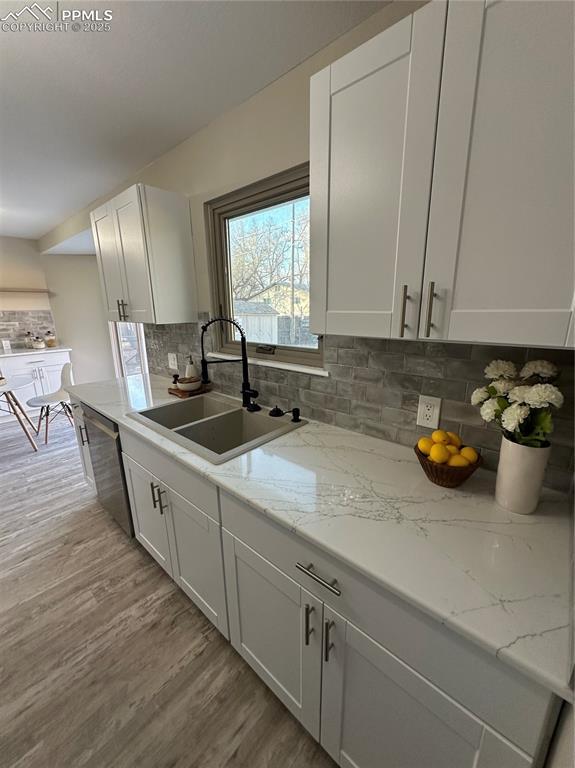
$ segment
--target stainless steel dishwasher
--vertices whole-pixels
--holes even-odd
[[[93,468],[95,484],[99,501],[104,508],[129,536],[134,536],[134,532],[125,479],[122,461],[118,425],[109,419],[88,406],[82,403],[82,408],[84,415],[86,436]]]

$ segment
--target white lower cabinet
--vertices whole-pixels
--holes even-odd
[[[173,538],[172,574],[175,581],[221,632],[225,637],[229,639],[221,545],[220,525],[179,494],[166,486],[161,486],[166,489],[169,518],[172,526]]]
[[[166,507],[160,483],[154,475],[124,454],[123,459],[135,533],[136,538],[163,568],[172,576],[172,566],[167,524],[165,512]]]
[[[233,646],[275,694],[342,768],[509,768],[530,768],[533,759],[492,730],[480,719],[269,561],[226,530],[222,528],[230,634]]]
[[[160,479],[125,453],[123,459],[136,538],[225,637],[229,638],[226,603],[220,523]],[[202,480],[187,472],[182,483],[191,493],[196,487],[200,499],[210,499]],[[181,480],[179,473],[175,470],[174,480]],[[152,456],[150,465],[155,466]]]
[[[315,738],[319,739],[321,675],[322,603],[285,574],[225,530],[223,532],[224,554],[231,642],[234,647],[292,713]]]
[[[526,768],[531,764],[528,758],[491,732],[485,730],[482,723],[392,654],[326,605],[324,609],[324,642],[326,646],[322,679],[321,743],[333,759],[344,768],[422,768],[473,768],[477,765],[493,768]],[[492,761],[491,754],[497,755],[498,762]],[[481,758],[486,744],[485,759]]]

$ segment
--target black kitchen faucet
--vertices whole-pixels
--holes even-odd
[[[204,384],[209,384],[208,365],[219,363],[242,362],[242,385],[241,389],[242,399],[242,406],[246,408],[249,412],[253,412],[261,410],[261,406],[254,401],[258,396],[258,392],[252,389],[249,380],[247,346],[245,334],[242,328],[237,322],[232,319],[224,317],[218,317],[210,320],[205,324],[201,326],[201,377]],[[215,359],[208,361],[205,356],[204,347],[204,336],[208,328],[215,323],[228,323],[234,326],[240,334],[241,358],[231,359]]]

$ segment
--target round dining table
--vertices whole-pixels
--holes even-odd
[[[4,383],[0,383],[0,410],[11,414],[15,416],[35,452],[38,448],[32,433],[37,434],[37,430],[19,400],[16,394],[17,391],[26,387],[33,383],[33,379],[29,376],[23,375],[14,375],[16,376],[6,377]],[[2,402],[6,403],[7,407],[2,407]]]

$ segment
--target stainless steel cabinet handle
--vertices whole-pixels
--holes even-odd
[[[44,373],[42,368],[38,368],[38,371],[40,379],[44,379]]]
[[[438,297],[435,291],[435,281],[430,281],[428,289],[428,297],[427,312],[425,333],[425,337],[428,338],[430,337],[431,330],[434,326],[432,322],[433,304],[434,298]]]
[[[128,314],[126,310],[127,304],[124,300],[120,300],[121,314],[121,320],[123,321],[127,321],[128,319]]]
[[[337,579],[333,579],[330,583],[316,574],[313,570],[313,563],[311,563],[307,566],[302,565],[300,562],[296,562],[296,568],[337,596],[341,596],[341,590],[338,589],[336,585],[338,584]]]
[[[118,313],[119,321],[122,321],[122,315],[121,304],[120,299],[117,299],[117,309]]]
[[[400,337],[404,338],[404,330],[409,326],[405,323],[406,313],[406,305],[407,301],[411,298],[408,294],[408,285],[404,284],[402,288],[402,305],[400,321]]]
[[[155,509],[159,508],[158,507],[158,500],[156,497],[155,493],[156,485],[154,482],[150,482],[150,487],[152,499],[153,507]]]
[[[83,446],[90,443],[89,442],[88,435],[86,427],[84,425],[80,425],[78,426],[80,437],[82,447]],[[85,437],[84,439],[84,435],[85,433]]]
[[[324,661],[329,663],[329,655],[331,650],[334,646],[334,643],[330,641],[330,630],[336,623],[332,620],[325,620],[324,625]]]
[[[310,619],[311,615],[315,610],[315,608],[309,604],[305,604],[305,619],[304,626],[305,624],[304,637],[305,646],[309,646],[310,642],[310,638],[314,631],[314,628],[310,627]]]
[[[159,507],[160,514],[163,515],[164,513],[164,506],[162,502],[162,494],[166,493],[167,492],[159,487],[158,488],[158,494],[157,499]]]

